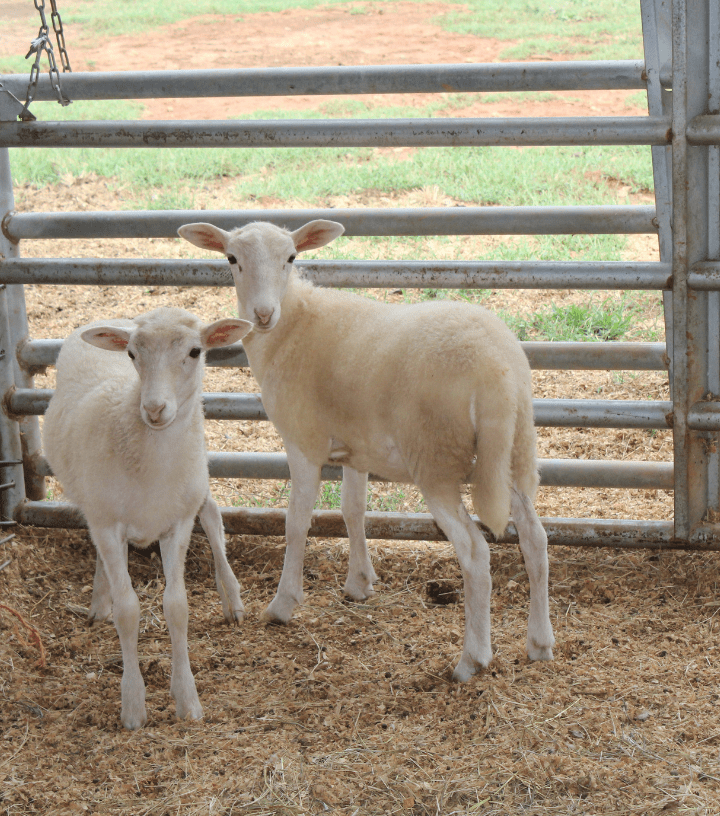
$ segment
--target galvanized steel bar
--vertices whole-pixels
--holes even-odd
[[[539,466],[541,485],[571,487],[651,489],[671,490],[673,483],[673,466],[671,462],[652,462],[585,460],[540,459]],[[286,453],[256,453],[210,452],[208,458],[210,476],[216,478],[233,478],[289,480],[290,476]],[[322,468],[322,478],[325,482],[342,480],[342,467],[329,465]],[[370,481],[385,481],[371,474]]]
[[[673,466],[671,462],[620,461],[541,459],[539,465],[541,485],[550,486],[625,489],[671,490],[673,483]],[[285,481],[291,479],[286,453],[226,452],[208,452],[209,473],[212,478],[252,479]],[[342,481],[342,466],[325,465],[322,469],[322,481]],[[39,461],[39,471],[45,476],[51,476],[52,472],[46,460],[42,457]],[[369,480],[375,482],[384,482],[385,480],[371,474]]]
[[[527,341],[521,343],[533,369],[544,370],[668,370],[668,361],[664,343]],[[18,350],[19,362],[29,370],[42,369],[55,364],[62,340],[30,340]],[[244,368],[248,366],[247,357],[240,343],[226,348],[209,350],[206,357],[206,365],[213,367],[231,367]]]
[[[621,520],[589,520],[541,518],[548,537],[548,544],[556,546],[606,546],[619,548],[700,549],[711,551],[720,550],[720,540],[709,531],[700,530],[701,535],[692,542],[674,537],[672,523],[663,521]],[[366,513],[365,525],[367,538],[372,539],[442,541],[447,540],[430,514],[371,512]],[[281,509],[261,508],[221,508],[225,529],[229,534],[284,537],[286,511]],[[86,524],[80,512],[72,505],[53,502],[26,502],[18,510],[17,517],[21,524],[49,527],[84,528]],[[316,537],[347,537],[347,531],[340,511],[329,510],[313,512],[309,535]],[[517,534],[512,522],[501,539],[501,543],[517,543]]]
[[[691,267],[687,277],[688,288],[700,291],[720,291],[720,261],[703,261],[697,262]]]
[[[688,428],[695,431],[704,432],[716,432],[720,431],[720,403],[713,401],[701,401],[695,403],[688,412],[687,419]]]
[[[121,148],[241,147],[245,148],[352,147],[551,146],[586,145],[667,145],[671,137],[670,120],[666,118],[644,117],[548,117],[542,118],[482,119],[456,118],[451,119],[297,120],[230,121],[226,120],[140,122],[136,121],[0,122],[0,146],[12,147]]]
[[[697,116],[691,120],[686,129],[687,142],[692,145],[720,145],[720,114],[714,113],[712,114],[704,114]]]
[[[715,145],[707,147],[707,225],[707,257],[720,259],[720,147]],[[720,291],[708,292],[707,393],[720,396]],[[720,2],[709,2],[708,30],[709,34],[708,53],[708,108],[712,111],[720,111]],[[720,448],[718,436],[714,435],[710,440],[708,455],[708,491],[707,500],[710,517],[720,509]]]
[[[122,72],[75,72],[63,77],[63,91],[75,100],[281,96],[407,93],[434,93],[638,89],[645,88],[643,60],[621,61],[577,61],[533,63],[348,66]],[[27,77],[23,75],[0,76],[1,87],[21,99],[27,88]],[[46,75],[39,77],[35,100],[56,100],[56,93]]]
[[[584,342],[534,341],[526,341],[521,344],[533,369],[544,370],[667,370],[669,363],[664,343]]]
[[[551,427],[653,428],[658,429],[672,427],[672,403],[662,401],[574,400],[535,399],[534,404],[536,425]],[[243,420],[267,420],[260,395],[249,393],[205,393],[203,397],[206,417],[210,419]],[[53,391],[49,389],[18,389],[9,397],[8,404],[11,411],[19,415],[39,415],[44,413]]]
[[[673,403],[664,401],[579,400],[537,399],[533,401],[535,425],[545,427],[587,427],[610,428],[665,429],[672,426]]]
[[[675,536],[689,539],[691,526],[689,495],[690,442],[687,415],[690,406],[688,400],[688,300],[687,280],[688,270],[687,241],[687,224],[688,212],[687,191],[688,179],[686,130],[687,126],[687,86],[688,74],[687,55],[686,0],[673,0],[672,12],[673,78],[672,106],[673,110],[672,170],[673,220],[673,381],[674,415],[673,433],[675,470],[674,503]]]
[[[176,237],[179,226],[201,220],[227,230],[235,229],[253,221],[263,220],[293,230],[314,219],[336,220],[344,225],[346,236],[525,234],[657,234],[654,206],[629,206],[601,205],[597,206],[532,207],[467,207],[364,209],[324,208],[297,210],[269,210],[209,211],[205,210],[11,213],[3,220],[2,230],[9,240],[16,242],[25,239]]]
[[[13,367],[13,346],[8,311],[6,286],[0,284],[0,399],[4,403],[0,408],[0,466],[2,470],[1,481],[14,483],[12,487],[0,493],[0,515],[4,521],[12,521],[16,507],[25,499],[24,480],[24,471],[22,461],[22,448],[18,421],[8,414],[4,407],[15,386]]]
[[[670,265],[651,262],[486,262],[364,261],[299,261],[296,265],[305,278],[325,287],[487,289],[522,288],[604,290],[662,290],[671,286]],[[0,278],[9,283],[96,285],[177,286],[233,286],[227,262],[186,259],[172,260],[118,259],[16,259],[0,263]]]

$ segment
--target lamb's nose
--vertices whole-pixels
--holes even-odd
[[[274,308],[257,308],[254,310],[258,319],[262,325],[267,325],[269,322],[274,312]]]
[[[162,402],[158,403],[147,403],[143,406],[148,416],[153,422],[157,422],[166,406],[166,402]]]

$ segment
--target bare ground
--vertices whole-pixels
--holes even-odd
[[[234,536],[228,542],[229,557],[242,584],[248,618],[235,630],[222,623],[208,549],[197,535],[188,562],[191,658],[206,716],[202,723],[177,722],[169,695],[169,643],[162,615],[162,574],[156,553],[131,553],[131,571],[142,602],[141,663],[148,688],[149,726],[131,735],[118,725],[121,658],[113,625],[85,626],[95,552],[85,533],[26,529],[0,546],[0,605],[0,655],[0,812],[14,814],[373,814],[719,813],[720,773],[716,652],[716,558],[710,553],[551,549],[552,616],[558,642],[553,663],[530,664],[524,654],[528,580],[515,548],[494,548],[493,636],[496,655],[490,669],[462,686],[448,679],[461,647],[463,612],[455,593],[450,604],[436,604],[430,581],[461,591],[460,571],[448,544],[372,542],[379,594],[363,605],[342,599],[347,545],[342,541],[311,540],[305,570],[306,601],[287,627],[266,627],[258,619],[278,583],[283,540]],[[72,40],[65,30],[76,71],[269,65],[492,61],[510,44],[444,33],[431,21],[445,4],[367,4],[363,15],[349,7],[191,20],[142,37]],[[137,312],[171,301],[212,319],[233,310],[231,290],[27,287],[32,335],[59,338],[89,319]],[[673,496],[649,491],[545,490],[537,501],[543,516],[671,518]],[[670,460],[669,434],[540,430],[540,456]],[[667,398],[667,378],[658,374],[536,372],[536,396],[591,396],[637,399]],[[541,101],[478,103],[464,114],[501,115],[639,113],[628,93],[571,93]],[[89,176],[49,189],[17,189],[17,208],[27,210],[119,208],[130,192]],[[24,255],[181,257],[187,251],[177,241],[68,242],[22,246]],[[258,108],[319,105],[318,98],[152,102],[146,107],[146,118],[221,118]],[[279,438],[262,423],[207,423],[210,449],[280,450]],[[223,504],[284,503],[285,484],[217,482],[213,487]],[[24,53],[34,17],[13,3],[0,3],[0,11],[14,7],[3,30],[2,53]],[[588,294],[495,292],[492,307],[534,310],[553,300],[583,300]],[[255,390],[251,375],[209,370],[206,390]],[[200,191],[198,208],[237,207],[223,181]],[[627,257],[654,259],[657,244],[642,236],[630,242]],[[437,191],[420,189],[400,203],[436,203]],[[419,498],[409,490],[400,506],[415,510]],[[52,371],[37,384],[52,385]]]

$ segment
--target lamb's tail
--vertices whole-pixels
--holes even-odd
[[[474,508],[481,520],[497,538],[502,535],[508,523],[511,505],[511,492],[513,485],[533,501],[539,481],[536,454],[536,436],[533,419],[532,402],[530,396],[521,398],[518,404],[511,406],[504,399],[501,404],[493,406],[487,404],[488,395],[486,393],[482,416],[476,416],[476,458],[471,475],[471,492]]]

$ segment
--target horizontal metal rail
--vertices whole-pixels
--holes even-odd
[[[532,368],[540,370],[668,370],[669,363],[664,343],[528,341],[521,343]],[[18,349],[18,360],[25,369],[44,368],[55,364],[62,340],[30,340]],[[212,367],[231,367],[244,368],[248,366],[247,357],[241,344],[237,344],[228,347],[210,350],[206,357],[206,364]]]
[[[695,529],[692,543],[674,538],[673,523],[668,521],[566,519],[542,518],[541,521],[548,535],[548,544],[556,546],[604,546],[632,549],[638,548],[681,549],[720,551],[720,540],[712,527]],[[369,511],[365,518],[366,535],[370,539],[443,541],[447,539],[429,514],[389,513]],[[221,508],[225,529],[229,534],[284,537],[286,510],[263,508]],[[19,506],[16,516],[19,523],[42,527],[83,528],[87,525],[78,509],[71,505],[55,502],[25,502]],[[313,537],[340,538],[348,536],[341,511],[328,510],[313,512],[309,535]],[[517,533],[512,522],[501,539],[500,543],[517,544]]]
[[[716,291],[720,289],[720,261],[703,261],[693,265],[689,271],[687,276],[689,288],[702,291]]]
[[[621,61],[576,61],[539,63],[395,65],[267,68],[248,69],[121,72],[70,72],[62,78],[63,91],[73,100],[281,96],[407,93],[432,93],[639,89],[646,88],[644,60]],[[1,88],[23,99],[27,89],[27,77],[23,75],[0,76]],[[35,100],[56,100],[57,95],[47,75],[41,74],[35,93]],[[671,76],[660,77],[667,87],[671,85]]]
[[[673,490],[673,464],[668,462],[541,459],[538,461],[541,486],[666,490]],[[290,480],[290,473],[286,453],[228,452],[208,452],[208,465],[211,478],[223,478],[273,480]],[[322,468],[322,479],[326,481],[342,481],[342,466],[327,465]],[[38,473],[43,476],[53,476],[52,471],[45,457],[40,457],[36,463]],[[387,481],[371,474],[370,481],[381,482]]]
[[[602,290],[665,290],[672,286],[669,264],[650,262],[488,262],[360,261],[299,261],[296,266],[306,278],[325,287],[393,288],[492,289],[522,288]],[[14,259],[0,262],[0,279],[6,283],[155,286],[233,286],[227,261],[177,260],[121,260],[92,258],[79,260],[47,259]]]
[[[228,230],[259,220],[268,221],[289,229],[295,229],[314,219],[336,220],[345,226],[345,236],[525,234],[658,234],[655,206],[598,205],[594,206],[391,208],[346,209],[342,208],[319,208],[300,210],[224,210],[122,211],[9,213],[3,221],[2,231],[14,244],[24,239],[176,237],[179,226],[200,220]],[[573,265],[554,264],[559,270]],[[488,261],[490,267],[498,265]]]
[[[295,148],[299,147],[338,148],[369,147],[552,146],[586,145],[669,145],[672,137],[669,118],[643,117],[573,117],[493,119],[465,118],[349,120],[289,120],[123,121],[0,122],[0,146],[34,148],[44,147],[89,148],[168,148],[191,147]]]
[[[720,145],[720,115],[716,114],[698,116],[689,123],[686,132],[688,143],[695,145]]]
[[[664,429],[672,426],[672,403],[663,401],[577,400],[537,399],[533,401],[536,425],[548,427],[587,427]],[[207,393],[203,395],[205,414],[208,419],[229,420],[268,420],[259,394],[245,393]],[[53,393],[52,389],[16,389],[7,400],[7,407],[13,415],[43,415]]]

